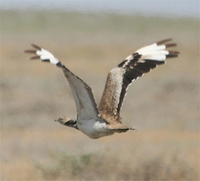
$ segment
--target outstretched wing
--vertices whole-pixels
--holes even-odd
[[[176,43],[166,43],[173,39],[166,39],[153,44],[142,48],[136,51],[136,52],[129,56],[115,68],[110,71],[108,75],[105,87],[99,107],[99,111],[102,118],[113,124],[120,122],[120,112],[128,86],[135,80],[140,77],[145,73],[149,72],[150,70],[154,68],[158,65],[165,63],[166,58],[178,57],[179,52],[166,50],[166,48],[176,46]]]
[[[62,68],[63,72],[69,83],[72,90],[76,105],[77,109],[77,115],[78,119],[85,120],[87,120],[91,118],[97,118],[99,113],[92,93],[92,89],[82,80],[77,76],[74,74],[67,68],[56,58],[55,58],[53,54],[52,54],[48,51],[33,44],[31,45],[35,48],[37,49],[35,50],[26,50],[25,53],[31,53],[36,55],[30,58],[33,59],[40,59],[40,60],[45,62],[49,62],[56,65],[61,68]]]

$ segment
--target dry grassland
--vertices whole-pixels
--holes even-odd
[[[76,12],[28,12],[2,11],[1,46],[1,169],[1,180],[199,180],[199,69],[199,20],[184,18],[167,18],[134,16],[111,14],[84,14]],[[54,66],[36,61],[29,61],[29,56],[22,52],[29,47],[31,43],[37,44],[53,52],[67,67],[84,80],[93,88],[95,97],[98,104],[104,87],[106,76],[109,70],[118,64],[128,55],[142,46],[171,36],[178,44],[177,50],[181,52],[181,58],[169,60],[167,64],[160,67],[133,83],[128,92],[122,111],[122,115],[124,124],[137,127],[137,131],[130,131],[125,134],[118,134],[93,141],[81,133],[54,122],[54,119],[64,115],[71,117],[76,117],[76,110],[72,94],[68,84],[64,78],[61,71]]]

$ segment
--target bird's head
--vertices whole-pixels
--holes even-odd
[[[58,122],[61,124],[66,126],[71,127],[78,129],[77,124],[78,123],[74,120],[67,117],[60,117],[62,118],[58,118],[57,120],[54,120]]]

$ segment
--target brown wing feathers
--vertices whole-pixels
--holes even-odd
[[[119,99],[119,103],[117,109],[118,114],[120,114],[120,112],[128,86],[132,83],[133,80],[135,80],[140,77],[145,73],[149,72],[149,71],[157,66],[157,65],[164,64],[166,58],[172,58],[177,57],[179,56],[179,52],[175,51],[167,51],[165,49],[169,47],[173,47],[177,45],[176,43],[172,43],[164,44],[165,43],[172,40],[173,39],[165,39],[167,40],[160,41],[155,44],[155,48],[149,48],[147,45],[146,49],[147,55],[149,54],[152,59],[142,59],[143,54],[140,54],[137,52],[128,57],[129,58],[125,60],[118,65],[119,68],[123,69],[123,75],[122,88],[121,93]],[[155,60],[153,54],[157,55],[158,51],[159,53],[160,46],[163,46],[163,48],[166,52],[162,52],[163,50],[161,50],[160,54],[165,53],[165,58],[157,60],[155,55]]]

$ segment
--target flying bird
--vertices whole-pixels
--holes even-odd
[[[36,45],[32,44],[35,50],[26,50],[25,53],[30,53],[35,55],[30,59],[39,59],[43,62],[49,62],[53,64],[62,69],[64,75],[68,81],[72,91],[75,100],[77,111],[77,119],[71,119],[67,117],[62,117],[55,120],[63,125],[74,128],[81,131],[92,139],[96,139],[105,136],[111,135],[115,133],[120,133],[125,132],[129,130],[135,130],[135,128],[126,126],[122,124],[120,115],[120,111],[128,88],[132,81],[137,79],[146,73],[153,69],[159,65],[164,64],[167,58],[172,58],[180,56],[178,51],[171,51],[167,50],[167,48],[176,46],[176,43],[172,43],[172,39],[165,39],[139,49],[134,53],[130,55],[116,67],[110,70],[108,74],[107,79],[102,97],[98,109],[93,95],[92,90],[84,81],[73,73],[50,52]]]

